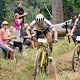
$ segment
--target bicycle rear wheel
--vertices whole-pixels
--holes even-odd
[[[79,60],[80,52],[80,44],[77,44],[74,49],[72,59],[72,67],[73,71],[79,71],[80,69],[80,58]]]

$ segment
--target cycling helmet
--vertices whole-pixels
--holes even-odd
[[[40,23],[44,22],[44,16],[42,14],[38,14],[36,17],[36,22]]]

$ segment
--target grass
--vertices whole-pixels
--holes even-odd
[[[60,56],[64,54],[73,50],[74,44],[73,42],[69,43],[68,41],[64,40],[59,40],[57,44],[56,42],[54,45],[53,53],[53,57],[55,57],[55,58]]]
[[[33,80],[34,65],[35,61],[36,51],[36,49],[34,49],[28,48],[30,49],[26,52],[28,53],[27,56],[23,56],[19,55],[19,58],[17,62],[16,62],[9,60],[0,59],[0,80]],[[56,58],[60,57],[61,55],[72,50],[73,46],[73,43],[70,43],[70,44],[64,40],[59,40],[57,44],[56,42],[54,45],[53,53],[53,56]],[[49,80],[47,76],[44,75],[44,76],[38,78],[37,80]],[[64,79],[67,80],[69,79]]]

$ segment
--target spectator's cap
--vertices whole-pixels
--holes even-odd
[[[3,21],[1,25],[1,27],[4,25],[8,25],[9,23],[7,21]]]

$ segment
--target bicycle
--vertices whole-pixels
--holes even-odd
[[[80,36],[77,36],[76,39],[76,45],[73,52],[72,61],[72,69],[74,72],[80,70]]]
[[[48,62],[48,56],[50,52],[47,39],[45,38],[38,38],[37,42],[38,44],[38,49],[36,53],[37,54],[36,57],[36,61],[34,71],[34,80],[36,80],[36,76],[41,74],[46,73],[47,75],[48,67],[49,63],[48,65],[49,60]]]

